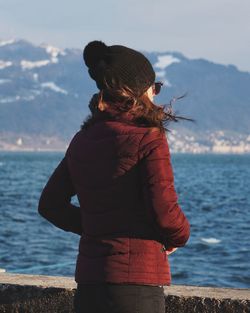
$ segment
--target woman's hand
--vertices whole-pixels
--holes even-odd
[[[172,247],[173,248],[169,248],[165,251],[167,255],[169,255],[176,251],[178,248]]]

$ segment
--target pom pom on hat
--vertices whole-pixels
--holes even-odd
[[[93,41],[89,43],[88,43],[83,52],[83,56],[85,63],[89,68],[91,67],[95,67],[99,62],[105,58],[105,53],[106,55],[109,49],[107,45],[101,41]]]

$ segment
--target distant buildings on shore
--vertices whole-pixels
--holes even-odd
[[[190,153],[194,154],[207,153],[213,153],[220,154],[218,153],[239,154],[250,153],[250,135],[236,134],[234,133],[230,134],[222,131],[193,134],[188,134],[174,130],[173,130],[167,134],[167,136],[171,152],[176,153]],[[17,136],[16,134],[6,133],[0,133],[0,151],[66,151],[67,148],[70,141],[66,142],[66,141],[56,136],[45,137],[44,135],[32,136],[24,134]]]

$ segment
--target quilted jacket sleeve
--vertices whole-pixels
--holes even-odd
[[[140,175],[143,187],[143,196],[147,211],[155,226],[156,231],[159,235],[162,241],[166,247],[180,247],[185,245],[190,235],[190,226],[186,217],[178,204],[178,200],[174,185],[174,180],[168,144],[165,134],[160,134],[159,131],[154,131],[144,135],[140,143],[139,160]]]
[[[80,208],[70,203],[71,197],[76,194],[69,173],[67,163],[67,158],[65,155],[49,179],[42,192],[40,198],[38,207],[38,211],[43,217],[56,226],[66,231],[69,231],[81,235],[82,231],[80,213]]]

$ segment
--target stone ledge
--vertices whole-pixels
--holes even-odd
[[[67,289],[71,290],[76,288],[76,284],[73,278],[72,277],[54,276],[35,275],[19,274],[14,274],[8,273],[4,272],[6,273],[0,273],[0,287],[2,283],[3,284],[14,285],[27,286],[35,286],[43,288],[60,288]]]
[[[18,274],[0,273],[0,313],[44,313],[69,313],[73,312],[73,298],[76,286],[73,278],[69,277],[46,276],[40,275],[28,275]],[[215,288],[207,287],[182,286],[176,286],[165,287],[166,303],[166,313],[191,313],[195,312],[214,313],[250,313],[250,289],[244,289]]]

